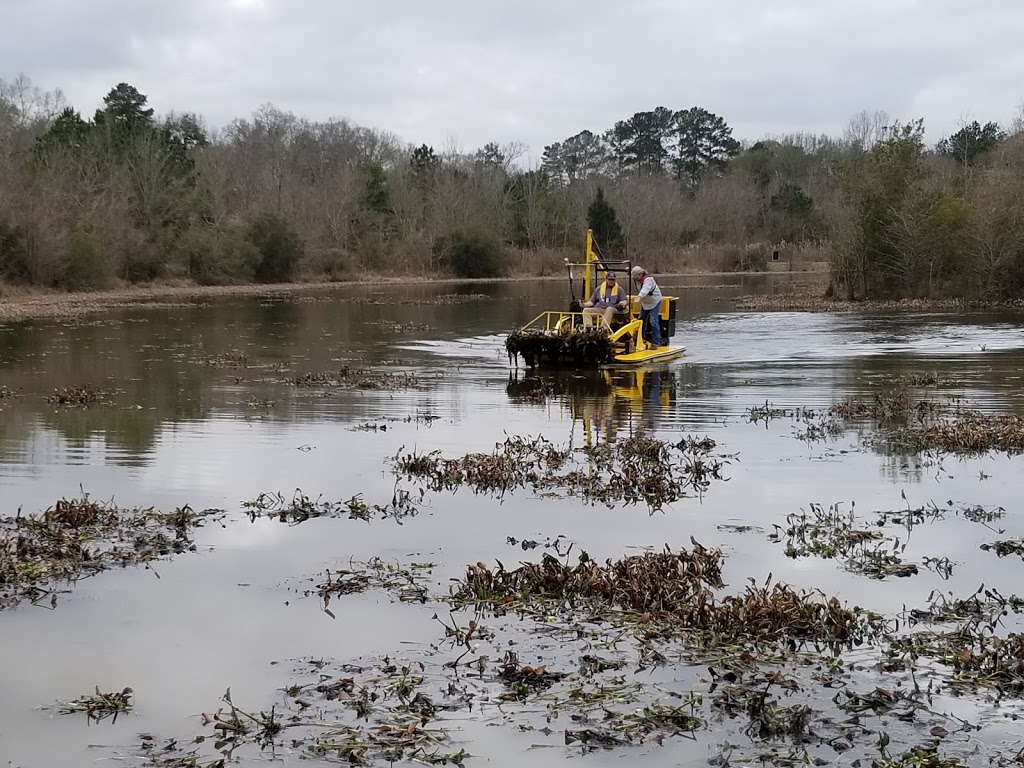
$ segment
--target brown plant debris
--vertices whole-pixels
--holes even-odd
[[[15,397],[16,393],[5,386],[7,385],[0,385],[0,400],[10,399]]]
[[[535,367],[539,364],[547,364],[570,363],[579,366],[597,366],[611,362],[615,351],[608,328],[604,326],[594,326],[577,329],[570,333],[557,334],[535,329],[516,329],[506,337],[505,346],[510,363],[517,362],[520,356],[527,367]]]
[[[112,400],[113,394],[104,390],[90,385],[76,386],[55,389],[52,395],[46,397],[46,402],[64,408],[71,408],[75,407],[86,408],[93,406],[108,406],[113,404]]]
[[[921,422],[955,410],[959,405],[959,401],[953,400],[948,403],[942,403],[932,400],[923,400],[915,399],[906,387],[894,390],[876,393],[873,398],[867,399],[851,396],[832,406],[829,411],[829,415],[845,419],[872,419],[879,422],[889,422],[899,420],[915,420]]]
[[[402,454],[402,447],[391,461],[395,474],[424,479],[431,491],[453,490],[465,484],[477,492],[501,496],[517,488],[529,488],[536,492],[558,493],[608,505],[646,503],[653,511],[684,497],[690,491],[704,492],[713,480],[722,480],[721,471],[727,462],[709,455],[715,447],[714,440],[689,438],[674,444],[641,433],[625,439],[612,440],[581,449],[555,445],[544,438],[509,437],[490,453],[471,453],[458,458],[443,458],[440,452]]]
[[[58,702],[58,707],[61,714],[68,714],[84,712],[89,722],[99,722],[109,717],[115,722],[120,713],[127,712],[132,709],[132,702],[133,688],[125,687],[122,691],[111,693],[102,693],[97,685],[94,695],[82,696],[68,702]]]
[[[904,431],[897,436],[898,445],[915,451],[932,450],[959,455],[971,455],[982,454],[994,450],[1014,455],[1024,452],[1024,417],[1014,414],[985,414],[978,412],[965,412],[953,419],[948,419],[916,429]]]
[[[0,610],[26,599],[37,602],[48,596],[56,606],[57,586],[62,583],[72,583],[111,567],[144,564],[182,552],[195,550],[192,534],[214,510],[196,512],[186,505],[168,514],[151,509],[121,509],[110,503],[95,502],[84,495],[79,499],[62,499],[40,515],[22,516],[20,509],[16,516],[0,519]]]
[[[567,606],[590,604],[596,610],[614,608],[626,611],[656,634],[698,634],[717,643],[746,640],[755,643],[776,643],[782,640],[832,641],[845,642],[866,637],[879,617],[841,605],[836,598],[819,599],[815,593],[799,592],[784,584],[748,586],[743,593],[716,598],[709,587],[721,587],[720,550],[709,550],[694,542],[694,551],[647,553],[598,564],[583,551],[576,566],[568,566],[549,554],[539,563],[522,563],[520,567],[508,572],[500,562],[493,570],[480,563],[468,567],[465,577],[451,593],[456,604],[483,604],[502,609],[525,610],[544,602]]]
[[[879,392],[869,398],[850,396],[835,404],[825,413],[816,413],[810,410],[777,408],[768,403],[747,410],[747,416],[753,423],[786,417],[803,423],[807,429],[797,434],[802,440],[820,440],[840,434],[852,423],[863,422],[873,423],[880,434],[871,441],[884,444],[900,452],[917,453],[928,451],[958,455],[978,455],[997,450],[1012,455],[1024,452],[1024,417],[1017,414],[991,414],[969,408],[960,398],[950,397],[942,401],[914,398],[905,386],[897,389]]]
[[[383,390],[390,391],[422,388],[423,379],[412,372],[392,372],[363,368],[344,366],[335,370],[308,373],[292,378],[289,383],[298,388],[309,389],[338,389]]]

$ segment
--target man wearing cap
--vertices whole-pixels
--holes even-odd
[[[661,347],[661,333],[659,313],[662,301],[662,294],[654,278],[641,266],[634,266],[631,271],[631,275],[638,288],[637,298],[641,304],[640,319],[643,325],[643,337],[654,347]]]
[[[583,317],[584,327],[588,326],[590,320],[596,321],[597,316],[603,317],[604,323],[609,325],[614,317],[617,310],[625,310],[628,306],[628,299],[625,291],[617,282],[614,272],[608,271],[603,282],[594,291],[589,301],[584,304]]]

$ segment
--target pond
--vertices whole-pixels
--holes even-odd
[[[31,515],[83,495],[124,508],[220,510],[191,533],[196,549],[49,587],[1,610],[0,757],[16,766],[82,765],[109,757],[129,764],[206,765],[224,749],[201,717],[223,707],[225,690],[239,708],[291,717],[269,745],[241,744],[234,757],[250,762],[387,762],[387,748],[310,752],[309,745],[329,731],[332,703],[315,686],[345,677],[370,678],[382,696],[411,675],[433,701],[472,703],[432,712],[430,727],[448,731],[414,754],[422,761],[501,766],[558,764],[579,754],[598,765],[626,757],[656,766],[728,764],[729,741],[744,759],[769,752],[781,766],[791,753],[839,764],[879,755],[879,734],[892,732],[890,754],[929,741],[930,729],[943,727],[942,752],[965,760],[978,748],[1013,758],[1021,693],[950,684],[950,668],[928,662],[929,697],[913,723],[871,710],[857,717],[859,734],[751,737],[746,716],[714,717],[711,667],[727,667],[720,654],[684,664],[684,650],[651,664],[641,645],[602,644],[595,633],[576,645],[563,631],[574,619],[554,613],[520,619],[408,598],[398,581],[446,596],[472,563],[509,569],[550,555],[572,566],[583,551],[598,563],[670,549],[721,548],[724,591],[735,593],[769,578],[892,618],[930,604],[936,592],[968,599],[982,585],[1008,597],[1018,592],[1024,561],[980,548],[1024,536],[1017,500],[1024,478],[1020,459],[997,451],[976,456],[898,450],[863,420],[808,439],[807,426],[850,395],[874,403],[876,394],[908,384],[914,401],[966,402],[984,414],[1024,412],[1024,328],[1014,314],[755,313],[732,310],[733,297],[786,289],[789,276],[666,278],[662,289],[681,298],[676,340],[688,350],[682,360],[643,370],[543,373],[511,368],[502,343],[508,329],[566,301],[567,286],[558,281],[351,287],[292,298],[196,300],[192,306],[127,310],[60,321],[28,321],[0,328],[0,516]],[[711,438],[719,474],[665,505],[600,500],[537,483],[498,494],[428,488],[426,480],[395,473],[394,457],[490,453],[509,437],[538,438],[575,449],[648,432],[667,443]],[[795,551],[789,529],[834,505],[840,510],[818,529],[803,522],[803,543],[850,512],[915,573],[905,576],[865,572],[835,556]],[[689,707],[701,728],[637,726],[644,738],[597,747],[600,717],[574,710],[573,687],[603,685],[596,709],[629,712],[650,702]],[[482,672],[483,664],[543,667],[569,676],[517,697],[501,697],[502,681]],[[61,714],[56,702],[131,687],[132,711],[96,723],[81,713]],[[912,689],[913,679],[878,666],[879,652],[863,646],[846,659],[862,668],[851,686],[860,691]],[[378,578],[324,602],[317,590],[328,575],[376,561]],[[270,514],[301,496],[339,510],[296,523]],[[623,653],[623,663],[605,678],[580,676],[580,658]],[[841,688],[813,689],[801,683],[807,705],[825,710]],[[301,377],[341,369],[363,378],[340,387],[338,377]],[[1016,613],[1009,609],[998,634],[1019,630]],[[74,387],[99,393],[79,407]],[[460,643],[470,620],[478,622],[477,636]],[[352,726],[380,730],[373,716]]]

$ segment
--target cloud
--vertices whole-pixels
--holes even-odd
[[[727,5],[673,0],[494,0],[490,2],[387,0],[361,4],[319,0],[185,0],[175,3],[146,3],[135,0],[0,0],[0,76],[29,75],[41,86],[63,88],[77,108],[89,113],[116,82],[127,80],[148,95],[157,112],[197,110],[216,126],[244,116],[266,102],[316,120],[336,116],[395,132],[406,141],[440,146],[453,135],[468,149],[490,141],[525,141],[538,158],[544,145],[586,129],[600,131],[642,109],[703,106],[725,117],[741,139],[783,132],[840,133],[850,115],[879,108],[900,119],[925,118],[931,140],[953,131],[962,118],[1007,121],[1020,99],[1024,60],[1014,39],[1024,20],[1024,7],[1016,0],[994,0],[973,6],[954,0],[790,0],[766,4],[757,0],[734,0]]]

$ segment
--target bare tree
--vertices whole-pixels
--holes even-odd
[[[844,142],[851,148],[863,151],[870,151],[876,143],[884,137],[886,128],[890,123],[890,117],[885,111],[877,110],[873,112],[864,110],[850,118],[843,135]]]

